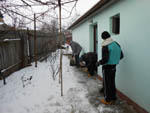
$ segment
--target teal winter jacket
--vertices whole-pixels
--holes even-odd
[[[104,46],[102,46],[102,58],[99,62],[100,65],[115,65],[119,64],[120,59],[124,58],[123,57],[123,53],[120,46],[117,42],[114,41],[109,44]]]

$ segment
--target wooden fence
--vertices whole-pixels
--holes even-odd
[[[29,33],[26,31],[20,31],[22,32],[14,33],[15,36],[14,37],[12,33],[10,37],[9,31],[8,33],[7,31],[8,35],[9,36],[5,35],[2,39],[0,36],[1,41],[0,39],[0,71],[5,75],[3,76],[7,76],[11,73],[21,68],[26,66],[32,62],[33,61],[34,61],[34,40],[34,35],[33,37],[32,33]],[[58,35],[50,36],[46,34],[45,34],[37,33],[37,38],[36,43],[37,47],[37,51],[36,56],[37,54],[37,59],[38,59],[44,56],[47,56],[48,53],[54,51],[62,44],[62,41],[60,45],[60,43],[58,37]],[[12,36],[13,38],[13,39],[11,38]]]
[[[21,69],[22,63],[22,53],[21,40],[17,39],[15,40],[11,40],[1,41],[0,44],[0,70],[3,70],[1,71],[5,74],[3,75],[8,75],[13,72],[19,69],[20,67]]]

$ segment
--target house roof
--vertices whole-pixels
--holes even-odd
[[[108,5],[108,3],[113,1],[113,2],[118,0],[101,0],[96,4],[83,15],[68,28],[69,29],[71,29],[78,24],[83,20],[98,10],[103,8],[107,3]]]

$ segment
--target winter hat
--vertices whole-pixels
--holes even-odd
[[[105,39],[110,38],[110,34],[106,31],[104,31],[101,36],[103,40],[104,39],[105,41]]]

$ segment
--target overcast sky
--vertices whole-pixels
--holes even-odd
[[[73,17],[78,17],[79,19],[79,16],[76,16],[76,14],[81,16],[92,7],[99,1],[101,0],[78,0],[77,5],[76,3],[76,8],[74,9],[72,14],[70,18],[64,19],[62,19],[62,23],[64,26],[68,26],[70,21],[70,24],[74,22],[74,21],[77,19]],[[70,11],[74,4],[73,2],[72,4],[68,4],[68,6],[66,5],[67,6],[62,6],[62,14],[62,18],[68,17],[69,13],[63,9],[64,8],[69,11]],[[45,8],[43,7],[39,8],[41,7],[36,8],[34,7],[35,8],[35,12],[37,13],[39,12],[43,12],[46,7]],[[9,23],[13,23],[11,21],[11,19],[10,19],[6,16],[4,16],[4,21],[9,24]],[[50,21],[51,17],[48,17],[46,18],[42,20],[46,22],[50,22],[49,19]],[[56,12],[51,13],[53,12],[51,11],[50,10],[49,14],[54,16]],[[25,13],[24,14],[28,15],[28,12],[24,10],[21,10]],[[13,3],[17,2],[19,0],[13,0]],[[33,28],[33,27],[33,23],[30,23],[32,24],[28,26],[32,26],[31,28]],[[33,18],[33,15],[31,15],[30,18]],[[38,23],[36,24],[41,24],[39,23]],[[73,18],[75,19],[72,19]]]
[[[86,12],[88,10],[99,1],[101,0],[79,0],[77,4],[77,9],[76,7],[77,11],[78,11],[82,14]]]
[[[74,16],[76,15],[76,13],[80,15],[81,16],[85,13],[91,8],[98,2],[101,0],[78,0],[77,4],[76,5],[76,9],[74,11],[72,15],[71,18],[68,19],[66,20],[62,20],[63,22],[62,21],[63,24],[68,22],[69,25],[70,21],[73,23],[75,20],[73,19],[70,19],[75,17]],[[64,14],[66,14],[65,11]],[[71,21],[72,20],[74,21]]]

